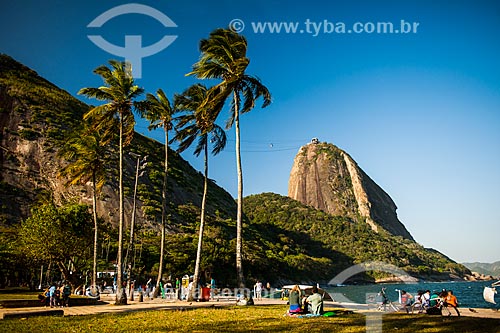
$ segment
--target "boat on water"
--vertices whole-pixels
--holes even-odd
[[[290,291],[295,285],[286,285],[281,288],[281,299],[286,300],[288,300],[288,296]],[[313,286],[311,285],[298,285],[300,289],[304,294],[306,296],[308,296],[312,294],[312,290]],[[328,301],[333,301],[333,300],[330,294],[326,291],[319,287],[318,288],[318,292],[323,296],[323,300]]]
[[[491,287],[484,287],[483,293],[483,297],[485,301],[493,304],[497,304],[495,301],[495,294],[497,294],[496,287],[499,287],[500,285],[500,281],[499,281],[492,283]]]

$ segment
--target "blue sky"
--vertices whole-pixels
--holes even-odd
[[[0,12],[0,52],[8,54],[73,95],[82,87],[100,85],[101,81],[91,70],[113,58],[124,59],[106,52],[92,43],[87,36],[98,34],[111,43],[124,46],[124,35],[142,35],[142,46],[154,44],[165,35],[174,35],[178,38],[161,52],[142,59],[142,76],[136,81],[150,93],[162,88],[169,96],[183,91],[197,80],[185,75],[199,58],[198,42],[216,28],[227,27],[230,21],[240,18],[246,25],[242,33],[248,39],[249,73],[259,77],[273,94],[273,104],[265,109],[257,108],[242,118],[242,151],[245,195],[266,192],[287,194],[289,172],[298,149],[315,137],[334,144],[347,151],[367,174],[389,193],[397,205],[399,218],[420,244],[437,249],[459,262],[472,261],[492,262],[500,259],[500,67],[498,59],[500,52],[500,4],[494,1],[270,1],[139,1],[135,2],[153,7],[169,17],[178,27],[165,27],[154,18],[139,14],[121,15],[109,20],[99,28],[88,28],[88,24],[102,13],[119,5],[132,3],[124,1],[20,1],[4,3]],[[317,24],[344,22],[347,31],[357,22],[367,23],[390,22],[399,27],[401,21],[418,23],[417,32],[405,34],[350,33],[319,33],[316,37],[306,31],[306,20]],[[210,160],[210,177],[236,197],[237,187],[233,129],[228,132],[230,140],[226,150]],[[297,33],[258,33],[251,28],[259,22],[298,22]],[[148,132],[146,122],[139,120],[136,130],[162,142],[162,132]],[[189,151],[182,154],[195,168],[202,170],[202,162]]]

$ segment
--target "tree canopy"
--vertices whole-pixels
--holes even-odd
[[[22,222],[19,237],[22,248],[26,255],[35,259],[41,262],[52,263],[57,265],[65,277],[70,283],[74,281],[70,275],[77,274],[77,270],[87,264],[92,255],[90,251],[93,237],[93,218],[87,206],[78,204],[68,204],[61,207],[57,207],[51,203],[48,203],[35,207],[31,211],[31,216]],[[71,262],[76,271],[71,273],[67,268],[67,262]]]

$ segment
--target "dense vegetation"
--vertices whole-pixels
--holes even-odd
[[[7,93],[9,97],[14,98],[19,102],[12,106],[16,115],[21,116],[22,120],[19,125],[21,129],[16,133],[23,138],[29,140],[33,140],[41,136],[45,137],[49,140],[62,140],[65,131],[76,127],[80,121],[84,113],[88,110],[88,106],[76,99],[65,91],[60,89],[42,77],[38,76],[36,72],[17,62],[5,55],[0,54],[0,87],[8,89]],[[2,105],[3,112],[8,112],[9,105]],[[8,99],[3,96],[2,104],[7,103]]]
[[[471,270],[471,271],[476,272],[480,274],[489,275],[496,277],[500,277],[500,261],[497,261],[493,263],[481,263],[477,262],[469,263],[464,263],[462,264]]]
[[[465,267],[454,262],[435,250],[427,249],[416,243],[387,233],[376,233],[363,221],[355,222],[343,217],[333,216],[286,197],[271,193],[248,196],[244,201],[245,212],[252,224],[252,229],[259,231],[263,258],[275,260],[274,265],[287,266],[291,273],[288,278],[302,280],[327,281],[344,269],[352,265],[369,261],[382,261],[397,266],[411,275],[427,278],[436,278],[443,274],[449,273],[460,275],[469,272]],[[381,276],[374,273],[375,278]]]

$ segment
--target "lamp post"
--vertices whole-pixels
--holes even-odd
[[[43,263],[41,266],[40,279],[40,281],[38,289],[42,290],[43,274]]]
[[[144,174],[144,170],[147,165],[146,161],[148,156],[147,155],[142,158],[142,161],[140,155],[135,153],[130,152],[128,154],[137,159],[136,166],[136,170],[134,191],[133,200],[133,205],[131,221],[130,226],[130,238],[129,245],[127,249],[125,258],[124,262],[128,269],[127,280],[128,280],[128,284],[130,287],[131,279],[131,269],[132,265],[128,261],[129,252],[134,245],[134,229],[136,213],[136,200],[138,183],[138,179]],[[133,290],[132,288],[129,297],[130,301],[134,301]],[[139,174],[140,169],[141,173]]]

